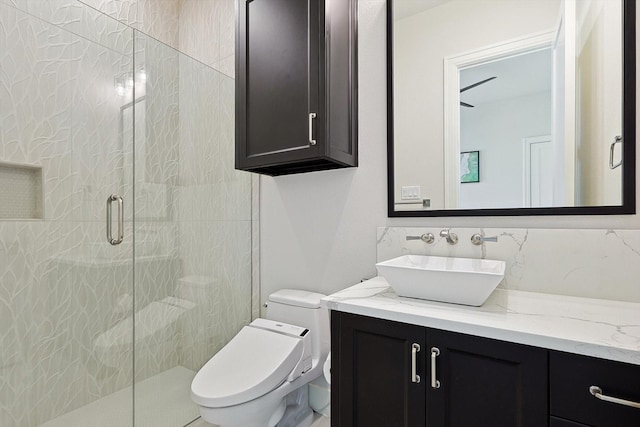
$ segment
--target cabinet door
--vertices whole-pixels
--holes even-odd
[[[467,335],[428,329],[426,354],[429,359],[428,370],[430,377],[425,379],[427,384],[427,415],[429,427],[539,427],[548,425],[548,409],[547,350]],[[432,380],[439,380],[439,388],[432,387]],[[433,357],[436,370],[431,370]]]
[[[425,329],[421,327],[332,311],[332,426],[351,427],[357,426],[366,427],[378,426],[391,427],[425,427],[425,400],[424,351]],[[416,355],[416,374],[421,377],[421,382],[414,382],[412,376],[412,344],[418,344],[421,350]]]
[[[257,167],[265,167],[317,157],[325,137],[324,123],[325,119],[320,99],[320,53],[324,48],[324,14],[324,0],[238,0],[236,95],[236,168],[250,170]],[[310,128],[312,129],[311,138],[319,142],[315,146],[310,142]],[[312,112],[317,116],[310,120]]]

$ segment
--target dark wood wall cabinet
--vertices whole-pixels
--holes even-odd
[[[332,427],[339,427],[472,427],[615,427],[640,426],[640,408],[599,399],[589,392],[590,386],[598,386],[605,393],[632,403],[640,401],[640,366],[630,365],[523,345],[352,314],[332,311]]]
[[[238,0],[236,51],[236,168],[272,176],[357,166],[357,0]]]

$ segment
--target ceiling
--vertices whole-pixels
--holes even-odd
[[[552,60],[551,49],[544,49],[476,66],[460,71],[460,87],[462,88],[496,75],[498,78],[464,92],[460,96],[461,101],[474,105],[479,105],[504,99],[513,98],[551,90],[552,72]]]

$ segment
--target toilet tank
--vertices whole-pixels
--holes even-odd
[[[325,295],[317,293],[299,290],[283,289],[269,295],[266,314],[267,319],[278,321],[306,328],[311,331],[312,351],[313,364],[323,363],[330,349],[330,330],[328,309],[321,307],[320,301]]]

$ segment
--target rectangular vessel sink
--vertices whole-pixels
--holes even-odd
[[[386,279],[399,296],[409,297],[444,302],[475,306],[482,305],[504,277],[505,267],[505,261],[479,259],[410,255],[406,255],[376,264],[378,274]]]

